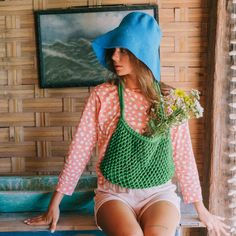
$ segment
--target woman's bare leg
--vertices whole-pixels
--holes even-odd
[[[174,236],[175,234],[176,228],[178,225],[180,220],[180,216],[178,211],[176,207],[174,205],[167,201],[160,201],[153,204],[146,210],[145,211],[141,217],[140,222],[142,228],[144,233],[144,236]]]
[[[97,213],[97,223],[108,236],[143,236],[143,233],[141,228],[138,223],[134,214],[130,208],[124,203],[118,200],[112,200],[103,204],[99,209]]]

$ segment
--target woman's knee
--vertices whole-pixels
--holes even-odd
[[[173,236],[179,223],[180,216],[178,211],[174,205],[168,202],[164,201],[159,201],[150,206],[143,214],[141,220],[141,225],[145,236]]]

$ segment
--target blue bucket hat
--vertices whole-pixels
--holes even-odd
[[[106,49],[113,48],[123,48],[127,49],[137,57],[141,61],[152,71],[153,75],[157,81],[160,81],[160,62],[159,49],[161,37],[162,34],[159,26],[154,18],[148,14],[141,12],[132,12],[125,16],[118,27],[96,38],[92,42],[92,46],[99,61],[102,65],[110,70],[113,70],[109,66],[106,61]]]

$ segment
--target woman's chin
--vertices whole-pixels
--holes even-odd
[[[120,72],[122,71],[116,71],[116,74],[119,76],[125,76],[127,74]]]

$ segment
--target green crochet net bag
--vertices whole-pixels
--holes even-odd
[[[110,140],[104,157],[100,166],[103,176],[112,183],[131,189],[142,189],[160,185],[165,183],[173,177],[175,169],[174,168],[171,139],[169,130],[164,134],[158,135],[154,137],[147,137],[140,134],[132,129],[125,120],[124,112],[123,89],[121,83],[119,83],[118,92],[119,94],[121,115],[117,127]],[[157,85],[159,93],[160,91],[159,85]]]

